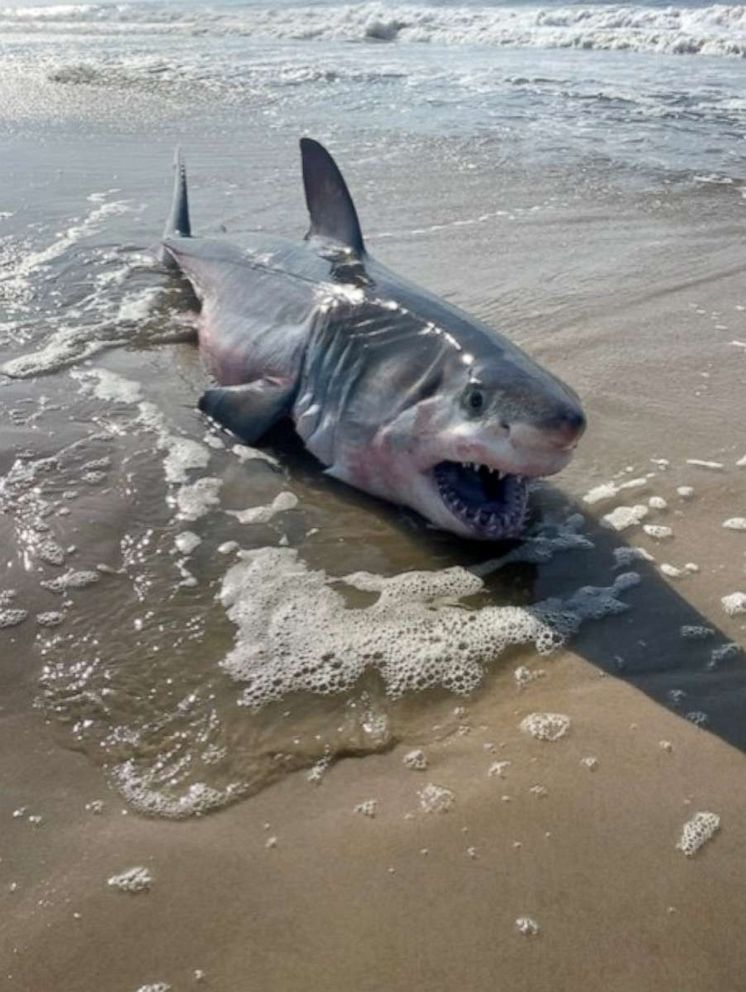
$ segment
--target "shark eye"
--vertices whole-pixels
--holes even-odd
[[[477,386],[470,385],[467,389],[464,398],[465,405],[468,410],[475,414],[481,413],[485,405],[485,395],[483,390]]]

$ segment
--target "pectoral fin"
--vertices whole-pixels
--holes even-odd
[[[260,379],[244,385],[211,388],[204,393],[199,402],[199,409],[246,442],[252,444],[258,440],[290,410],[294,388],[294,384],[280,383],[265,379]]]

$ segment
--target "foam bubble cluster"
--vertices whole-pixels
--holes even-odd
[[[746,518],[742,517],[734,517],[726,520],[722,523],[723,528],[742,531],[746,531]]]
[[[411,751],[404,755],[403,759],[403,763],[409,770],[425,770],[428,766],[426,755],[422,750],[417,749]]]
[[[722,597],[721,602],[726,614],[732,617],[739,615],[746,614],[746,593],[738,591]]]
[[[649,511],[648,507],[642,504],[637,504],[632,506],[622,506],[618,507],[610,513],[605,515],[601,519],[601,525],[618,532],[628,529],[639,524],[647,515]]]
[[[238,630],[235,645],[221,664],[236,679],[245,683],[241,704],[255,708],[299,690],[325,694],[347,692],[367,669],[378,670],[391,697],[438,686],[459,693],[469,693],[482,681],[485,666],[511,645],[530,644],[542,655],[564,644],[584,620],[600,618],[627,609],[616,596],[639,579],[634,573],[621,574],[610,588],[583,587],[566,600],[549,600],[529,608],[496,605],[469,610],[459,601],[483,590],[483,580],[461,566],[434,572],[418,571],[387,577],[361,572],[338,581],[300,561],[296,549],[269,547],[240,553],[241,560],[225,574],[220,599]],[[340,584],[378,594],[374,604],[351,610]]]
[[[80,570],[81,571],[70,570],[65,573],[52,580],[41,581],[40,585],[44,588],[55,593],[61,594],[71,590],[80,590],[96,583],[100,580],[100,574],[94,571]]]
[[[258,523],[268,523],[276,514],[295,508],[298,504],[298,497],[288,491],[283,491],[277,495],[271,503],[264,506],[252,507],[242,511],[236,511],[230,510],[225,512],[235,517],[241,524]]]
[[[418,792],[421,809],[427,813],[444,813],[449,811],[453,806],[455,802],[455,797],[453,791],[434,783],[430,783]]]
[[[673,536],[673,531],[670,527],[661,525],[644,525],[643,528],[644,532],[649,536],[657,540],[665,540]]]
[[[549,741],[555,741],[565,736],[569,729],[571,722],[569,717],[563,714],[543,712],[543,713],[536,712],[528,715],[521,721],[520,728],[523,732],[529,734],[538,740]]]
[[[238,798],[246,788],[238,783],[229,784],[223,789],[213,788],[202,782],[193,783],[182,793],[175,797],[171,797],[165,792],[157,788],[157,767],[143,772],[138,769],[134,761],[130,760],[112,769],[113,778],[123,797],[137,810],[146,815],[158,816],[169,819],[183,819],[193,816],[199,816],[224,806]]]
[[[107,884],[124,892],[133,893],[137,893],[148,891],[152,883],[152,876],[148,869],[142,866],[135,866],[109,878]]]
[[[692,818],[684,824],[680,840],[676,845],[677,849],[683,852],[686,856],[691,857],[707,842],[713,837],[720,827],[720,816],[710,811],[701,811],[694,814]]]
[[[0,610],[0,629],[16,626],[26,620],[28,616],[28,611],[20,608],[4,608]]]

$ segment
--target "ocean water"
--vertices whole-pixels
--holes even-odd
[[[746,53],[746,16],[743,5],[564,3],[532,4],[264,3],[169,3],[16,5],[0,7],[0,34],[3,44],[2,80],[12,96],[4,112],[10,122],[37,117],[49,125],[66,121],[74,89],[120,96],[128,91],[148,94],[162,103],[251,109],[271,127],[358,128],[411,134],[489,136],[500,141],[501,158],[578,164],[601,156],[633,168],[666,169],[723,181],[741,179],[746,106],[741,59]]]
[[[663,701],[686,690],[688,707],[737,744],[737,699],[728,670],[703,677],[713,647],[739,635],[717,604],[743,580],[718,524],[742,513],[742,418],[732,415],[744,386],[743,250],[746,10],[742,5],[205,3],[19,4],[0,8],[0,519],[4,666],[20,710],[32,705],[59,726],[59,743],[83,750],[140,811],[179,817],[224,805],[302,766],[321,774],[337,756],[385,749],[399,739],[417,743],[455,731],[460,694],[489,690],[491,673],[507,663],[526,666],[570,641],[601,667],[623,656],[641,687]],[[371,250],[394,267],[492,322],[577,387],[588,405],[592,426],[573,467],[543,493],[527,551],[496,565],[494,549],[458,543],[398,511],[328,482],[287,437],[259,453],[208,427],[194,407],[207,379],[191,339],[196,321],[188,296],[154,264],[152,253],[169,206],[173,146],[180,143],[188,159],[194,231],[239,240],[251,228],[300,237],[306,224],[296,146],[303,133],[328,142],[348,178]],[[670,509],[648,508],[647,524],[671,524],[679,542],[668,555],[639,533],[629,538],[654,554],[647,577],[666,624],[648,616],[650,638],[664,637],[652,660],[637,647],[651,596],[617,568],[596,516],[654,495]],[[597,484],[642,477],[641,489],[595,511],[581,497]],[[713,644],[682,646],[679,628],[703,618],[724,629]],[[656,569],[661,563],[687,574],[680,596]],[[717,461],[723,475],[688,465],[690,458]],[[695,501],[676,497],[682,484],[694,486]]]

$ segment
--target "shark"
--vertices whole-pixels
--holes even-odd
[[[180,151],[176,153],[173,203],[159,252],[162,263],[188,281],[200,303],[198,347],[213,383],[198,400],[201,411],[248,444],[257,444],[278,421],[289,418],[302,442],[330,476],[369,494],[416,511],[432,526],[471,540],[498,541],[519,538],[526,526],[532,480],[556,474],[568,464],[587,424],[578,394],[501,333],[457,307],[394,273],[368,253],[350,191],[332,155],[318,142],[305,136],[300,143],[303,182],[310,226],[303,240],[295,241],[260,233],[250,234],[238,245],[192,235],[185,164]]]

